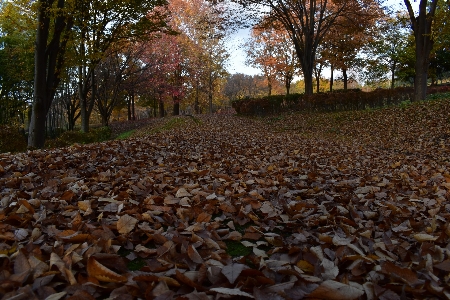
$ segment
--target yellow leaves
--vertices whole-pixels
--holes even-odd
[[[303,271],[307,273],[313,273],[314,271],[314,266],[308,262],[304,260],[301,260],[297,262],[297,267],[298,267]]]
[[[85,200],[83,201],[79,201],[78,200],[77,205],[81,212],[82,211],[84,216],[86,216],[92,213],[93,212],[91,206],[91,202],[89,200]]]
[[[419,242],[436,241],[438,237],[433,236],[429,234],[419,233],[414,235],[413,234],[414,239],[415,239]]]

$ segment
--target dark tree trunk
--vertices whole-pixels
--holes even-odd
[[[213,83],[212,72],[210,69],[209,76],[209,89],[208,93],[209,107],[209,113],[212,114],[213,112]]]
[[[134,93],[132,92],[129,96],[127,104],[127,120],[136,120],[135,112],[135,108]]]
[[[395,61],[392,63],[391,72],[391,87],[389,88],[394,89],[395,87],[395,72],[397,63]]]
[[[79,99],[83,103],[81,111],[81,131],[87,133],[85,132],[89,132],[89,125],[90,118],[95,102],[96,92],[95,75],[93,70],[91,70],[90,75],[91,91],[90,98],[89,102],[88,99],[87,95],[88,89],[88,83],[86,83],[85,91],[84,95],[85,95],[84,99]]]
[[[199,83],[197,80],[196,87],[196,91],[194,107],[195,114],[199,114],[199,87]]]
[[[174,97],[173,110],[173,115],[175,115],[176,116],[180,114],[180,105],[178,97]]]
[[[305,86],[305,95],[312,95],[314,86],[313,81],[313,74],[315,51],[316,47],[314,47],[314,43],[313,38],[311,40],[308,35],[303,41],[298,39],[293,40],[296,51],[297,56],[300,62],[301,67],[303,74]],[[294,36],[298,34],[294,28],[293,28],[289,30],[292,31]]]
[[[133,121],[136,120],[135,107],[135,97],[134,93],[132,93],[131,98],[131,117]]]
[[[343,76],[344,90],[347,90],[348,88],[348,82],[347,69],[344,68],[343,70],[342,68]]]
[[[128,121],[132,120],[131,113],[131,96],[129,96],[127,104],[127,119]]]
[[[316,76],[316,93],[319,93],[320,91],[320,76]]]
[[[46,117],[53,101],[56,89],[59,85],[62,65],[64,61],[63,57],[66,49],[66,45],[73,22],[71,18],[66,18],[63,14],[55,17],[53,31],[50,27],[51,19],[51,8],[55,0],[40,0],[37,19],[38,23],[36,34],[35,53],[35,69],[32,114],[30,121],[28,141],[28,147],[35,148],[41,148],[44,146],[46,133]],[[65,2],[64,0],[58,0],[57,7],[63,10]],[[52,32],[51,40],[49,43],[50,32]]]
[[[331,67],[330,82],[330,92],[334,91],[333,90],[334,76],[333,78],[334,73],[334,69],[332,65]]]
[[[292,79],[293,76],[287,75],[285,77],[285,81],[286,95],[289,95],[290,94],[290,90]]]
[[[424,100],[426,98],[428,70],[429,67],[430,53],[433,47],[432,32],[431,32],[433,17],[434,17],[438,0],[431,1],[429,7],[427,8],[428,0],[420,0],[419,9],[419,14],[416,18],[409,0],[403,0],[407,8],[415,38],[416,52],[414,91],[414,101]]]
[[[305,68],[303,68],[304,79],[305,87],[305,94],[308,95],[312,95],[313,93],[313,85],[314,87],[313,80],[313,72],[312,65]]]
[[[66,110],[67,111],[68,127],[67,129],[71,131],[74,130],[75,124],[80,115],[79,109],[79,105],[76,104],[76,100],[75,97],[77,96],[73,95],[75,96],[71,96],[71,98],[66,105],[67,105]]]
[[[159,115],[162,119],[163,118],[165,114],[164,109],[164,103],[160,98],[159,105]]]
[[[101,123],[102,127],[104,127],[108,126],[109,120],[108,116],[105,114],[101,114]]]

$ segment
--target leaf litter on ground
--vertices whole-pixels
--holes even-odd
[[[200,116],[201,122],[192,122],[163,131],[144,130],[134,138],[58,149],[0,155],[0,298],[5,299],[211,299],[229,298],[238,299],[427,299],[450,298],[450,203],[450,102],[444,101],[374,111],[331,114],[292,114],[271,123],[267,118],[248,119],[230,115]],[[229,250],[234,243],[243,246]]]

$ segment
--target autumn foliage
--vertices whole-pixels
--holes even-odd
[[[30,151],[16,155],[0,154],[0,298],[5,299],[97,299],[101,298],[146,299],[248,299],[418,299],[445,298],[450,292],[447,276],[450,270],[449,237],[450,162],[448,154],[450,149],[450,102],[446,100],[373,111],[310,114],[294,114],[273,118],[248,119],[230,115],[201,116],[201,122],[192,122],[185,126],[130,139],[48,150]]]

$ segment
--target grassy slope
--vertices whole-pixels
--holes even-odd
[[[268,125],[276,132],[288,132],[298,134],[298,137],[331,140],[337,140],[364,146],[372,146],[406,152],[417,150],[426,150],[427,146],[444,141],[450,137],[450,97],[447,99],[415,103],[399,107],[393,107],[374,110],[327,113],[301,113],[289,114],[277,117],[271,117],[260,120]]]

